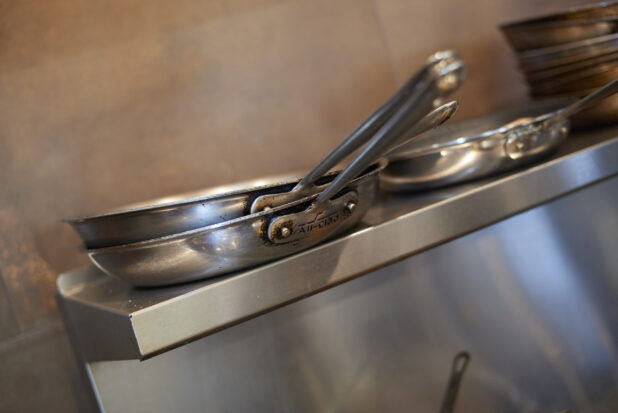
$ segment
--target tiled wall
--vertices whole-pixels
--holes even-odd
[[[458,118],[479,114],[526,96],[511,55],[496,28],[497,23],[584,2],[575,0],[336,0],[190,0],[30,1],[1,2],[0,8],[0,411],[85,411],[84,394],[53,296],[57,274],[86,262],[78,252],[79,240],[60,219],[132,202],[255,177],[308,169],[414,71],[433,50],[457,48],[469,63],[469,79],[458,94],[461,104]]]

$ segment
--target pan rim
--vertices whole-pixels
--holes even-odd
[[[198,235],[220,229],[246,221],[277,213],[313,200],[321,193],[317,193],[292,202],[267,210],[252,214],[248,214],[241,217],[182,232],[177,233],[141,241],[99,248],[89,249],[85,249],[82,251],[89,255],[114,251],[125,251],[163,245],[183,240]],[[352,184],[357,183],[372,176],[380,173],[386,166],[388,162],[386,158],[382,158],[374,162],[360,175],[349,182],[346,187]]]
[[[210,201],[227,197],[274,187],[282,185],[287,185],[299,182],[302,177],[298,174],[288,174],[291,180],[285,181],[283,174],[275,179],[282,179],[282,181],[241,189],[201,196],[195,196],[180,200],[156,203],[159,200],[183,195],[181,194],[157,198],[141,202],[137,202],[116,208],[107,210],[94,214],[71,218],[66,218],[61,221],[71,223],[82,223],[110,217],[129,216],[135,215],[144,212],[150,212],[175,207],[183,208],[191,204]],[[243,182],[226,184],[205,189],[203,191],[214,190],[231,186],[242,185]],[[336,170],[323,176],[328,176],[338,174]],[[152,204],[142,207],[136,206],[138,205],[152,202]],[[269,178],[259,178],[246,182],[256,181]]]

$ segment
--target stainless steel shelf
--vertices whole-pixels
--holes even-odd
[[[486,180],[423,194],[383,195],[355,230],[332,241],[284,259],[257,268],[210,280],[171,287],[151,289],[136,289],[118,280],[111,279],[92,267],[81,268],[61,275],[58,280],[58,296],[65,319],[86,361],[133,359],[147,358],[339,284],[546,202],[598,181],[618,174],[618,128],[610,128],[572,135],[559,152],[543,163]]]

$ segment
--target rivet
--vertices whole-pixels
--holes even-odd
[[[444,91],[447,91],[455,89],[458,85],[459,81],[458,82],[458,78],[455,74],[451,73],[438,80],[438,88]]]
[[[288,227],[284,226],[283,226],[280,231],[280,234],[281,238],[286,238],[290,236],[291,235],[291,231]]]

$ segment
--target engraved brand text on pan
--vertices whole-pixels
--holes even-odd
[[[311,222],[305,223],[303,224],[299,224],[299,228],[298,233],[309,233],[315,229],[321,229],[329,226],[339,221],[340,216],[339,215],[339,211],[330,215],[320,218],[319,215]]]

